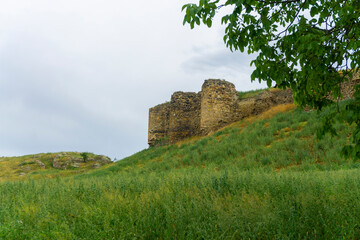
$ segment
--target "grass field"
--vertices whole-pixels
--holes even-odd
[[[341,134],[333,138],[328,136],[316,142],[314,135],[321,115],[296,109],[291,105],[280,105],[259,116],[250,118],[231,125],[207,137],[194,137],[178,144],[143,150],[106,168],[79,175],[52,179],[30,179],[23,181],[9,181],[0,183],[0,239],[360,239],[360,163],[339,157],[341,146],[346,143],[352,126],[336,125]]]

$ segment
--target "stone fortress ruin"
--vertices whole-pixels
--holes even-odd
[[[238,94],[233,84],[224,80],[213,79],[205,80],[200,92],[196,93],[192,92],[175,92],[171,97],[171,101],[156,106],[149,109],[148,144],[152,146],[168,144],[172,144],[188,137],[206,135],[219,129],[229,124],[250,116],[259,114],[267,110],[276,105],[293,103],[292,93],[291,89],[283,90],[272,88],[264,91],[253,97],[239,99]],[[344,100],[353,97],[353,89],[354,85],[360,84],[359,72],[357,72],[351,81],[347,81],[341,84],[341,93]]]
[[[210,79],[204,82],[202,89],[199,93],[189,92],[175,92],[172,96],[170,102],[161,104],[149,109],[149,121],[148,142],[150,146],[175,143],[185,138],[201,135],[206,135],[219,129],[220,128],[249,116],[256,115],[265,111],[275,105],[284,104],[293,102],[291,90],[270,89],[262,92],[255,97],[248,98],[239,100],[238,93],[233,84],[224,80]]]

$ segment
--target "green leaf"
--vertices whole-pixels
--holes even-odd
[[[195,21],[197,25],[200,25],[200,19],[197,17],[195,17]]]
[[[187,21],[187,16],[184,16],[183,25],[185,25]]]
[[[339,96],[338,79],[336,73],[346,67],[353,69],[360,68],[360,30],[358,22],[360,11],[358,0],[340,1],[315,0],[311,1],[294,1],[288,2],[284,1],[232,0],[225,0],[225,6],[229,6],[229,12],[226,12],[221,19],[221,23],[225,25],[224,42],[231,51],[238,51],[257,54],[256,60],[252,61],[251,65],[256,67],[250,78],[271,84],[274,80],[280,87],[292,87],[294,102],[303,107],[312,107],[320,110],[331,102],[328,96]],[[182,10],[186,9],[183,24],[189,23],[191,28],[202,21],[206,26],[211,27],[216,14],[221,14],[225,12],[216,7],[220,0],[199,0],[199,4],[188,4],[183,6]],[[331,126],[339,120],[360,125],[360,91],[354,94],[358,105],[352,104],[346,109],[347,113],[333,118],[323,116],[322,121],[326,126],[319,132],[336,134],[336,130]],[[354,133],[351,144],[352,148],[344,151],[360,158],[360,129],[358,135]]]
[[[210,28],[212,25],[212,21],[209,17],[206,21],[206,25]]]
[[[318,8],[315,6],[311,8],[310,13],[311,17],[314,17],[318,12]]]

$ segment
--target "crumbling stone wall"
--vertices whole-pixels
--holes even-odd
[[[180,92],[176,92],[171,96],[171,101],[149,109],[149,121],[148,144],[152,146],[170,143],[175,143],[190,136],[205,135],[217,130],[226,125],[240,120],[247,117],[259,114],[276,105],[282,104],[293,103],[292,90],[270,89],[261,93],[255,97],[239,100],[237,91],[232,83],[222,80],[210,79],[205,81],[202,87],[202,91],[198,93]],[[353,96],[353,86],[360,83],[359,74],[357,74],[354,79],[343,84],[342,89],[343,99],[349,98]]]
[[[234,122],[234,106],[238,99],[238,95],[234,85],[235,84],[222,80],[209,79],[211,80],[206,80],[202,86],[201,99],[201,110],[200,123],[201,133],[204,134],[214,131],[230,123]]]
[[[162,141],[163,144],[167,144],[168,142],[169,126],[170,104],[168,101],[167,103],[165,103],[161,104],[149,109],[148,136],[148,143],[151,147],[161,142]]]
[[[348,99],[352,97],[354,93],[354,86],[360,84],[360,71],[355,73],[354,73],[352,81],[349,81],[342,83],[340,88],[343,99]]]
[[[274,88],[267,91],[265,91],[258,95],[255,99],[255,105],[251,115],[256,115],[261,113],[269,109],[274,106],[278,105],[283,104],[293,103],[292,91],[291,89],[283,90],[282,90]]]
[[[283,104],[293,103],[292,93],[291,89],[283,90],[273,88],[268,90],[261,93],[255,97],[248,98],[246,99],[238,100],[235,105],[235,121],[238,121],[242,119],[250,116],[257,115],[269,109],[274,106],[278,105]]]
[[[200,122],[200,94],[189,92],[175,92],[171,98],[169,116],[169,142],[174,143],[182,139],[199,134]]]
[[[284,103],[292,100],[291,92],[282,96],[280,102],[276,93],[262,93],[259,97],[241,100],[238,100],[238,94],[233,83],[222,80],[214,79],[210,79],[205,81],[202,87],[202,91],[198,93],[188,92],[174,92],[169,103],[168,102],[149,109],[149,121],[148,142],[150,146],[161,145],[171,143],[175,143],[190,136],[205,135],[231,123],[251,115],[257,114],[266,110],[279,102]]]

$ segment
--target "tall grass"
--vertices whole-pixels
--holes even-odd
[[[156,173],[134,176],[130,173],[114,176],[104,176],[95,178],[79,179],[70,178],[64,179],[6,183],[1,184],[0,196],[0,238],[7,239],[161,239],[246,239],[250,238],[269,239],[323,239],[360,238],[360,230],[358,226],[360,216],[360,170],[289,172],[274,173],[262,171],[238,171],[234,170],[206,171],[193,168],[188,170],[180,169],[166,173]]]
[[[351,127],[342,125],[336,127],[343,133],[332,139],[328,136],[318,142],[314,138],[314,133],[319,123],[319,117],[316,113],[295,110],[254,121],[243,121],[221,130],[207,137],[184,142],[180,144],[147,149],[121,161],[108,168],[86,174],[65,178],[19,181],[0,183],[0,239],[344,239],[360,239],[360,171],[358,162],[342,159],[339,155],[339,145],[345,142]]]

